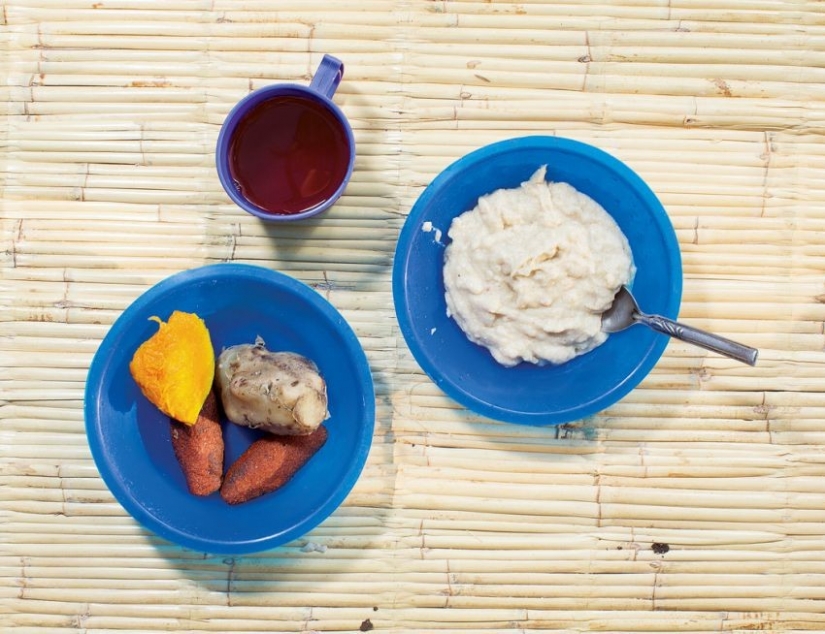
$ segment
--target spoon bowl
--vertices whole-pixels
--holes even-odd
[[[612,305],[602,316],[601,328],[604,333],[618,332],[638,323],[645,325],[659,332],[750,365],[755,365],[758,355],[758,350],[711,333],[694,328],[659,315],[650,315],[642,312],[629,289],[623,285],[616,295]]]

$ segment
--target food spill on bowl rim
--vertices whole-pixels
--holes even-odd
[[[425,221],[422,225],[421,230],[426,233],[434,233],[434,243],[444,246],[441,240],[442,236],[442,232],[440,228],[435,227],[431,221]]]

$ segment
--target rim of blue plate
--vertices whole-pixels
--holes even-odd
[[[412,206],[399,235],[393,264],[392,289],[396,313],[401,331],[413,356],[421,368],[448,397],[471,411],[491,419],[509,423],[537,426],[555,425],[577,421],[599,413],[628,394],[644,379],[658,362],[669,342],[666,336],[651,332],[644,356],[629,374],[619,378],[611,388],[598,397],[565,408],[530,411],[493,402],[463,389],[455,369],[445,370],[445,363],[429,350],[428,334],[417,321],[416,305],[408,280],[416,258],[421,256],[420,236],[432,205],[447,185],[454,186],[462,174],[468,174],[492,158],[518,151],[544,151],[583,157],[598,164],[630,187],[652,213],[650,219],[661,238],[667,261],[662,263],[671,271],[667,292],[667,302],[656,312],[673,319],[678,315],[682,291],[682,275],[681,256],[677,238],[669,217],[656,195],[643,179],[624,163],[605,151],[583,142],[563,137],[534,135],[513,138],[495,142],[472,151],[450,164],[432,180]],[[591,352],[561,366],[543,366],[549,368],[574,367],[580,360],[600,349]],[[472,208],[473,204],[466,209],[455,210],[450,219]],[[443,289],[443,282],[440,278],[432,284]],[[440,227],[446,244],[447,227]],[[497,187],[491,187],[483,193],[490,193]],[[466,346],[477,347],[467,340]]]
[[[361,475],[372,443],[375,421],[375,396],[371,371],[364,351],[355,333],[340,313],[316,291],[302,282],[285,274],[258,266],[238,263],[218,263],[176,273],[152,286],[132,302],[115,321],[103,339],[90,365],[84,395],[84,412],[86,433],[93,459],[104,482],[124,509],[143,526],[163,538],[180,546],[217,555],[249,554],[277,547],[300,537],[321,523],[340,506]],[[101,429],[108,424],[98,416],[102,401],[101,387],[107,380],[107,376],[118,355],[132,354],[134,350],[118,348],[128,329],[134,327],[133,316],[148,312],[155,301],[172,293],[180,293],[193,284],[210,284],[223,280],[232,281],[240,278],[255,284],[261,284],[292,294],[315,311],[330,327],[343,347],[339,352],[347,356],[355,368],[353,380],[364,390],[356,407],[361,413],[350,462],[344,466],[345,472],[321,503],[299,521],[281,531],[248,539],[215,539],[192,534],[161,518],[162,513],[134,496],[124,484],[102,438]],[[244,506],[226,506],[227,511]]]

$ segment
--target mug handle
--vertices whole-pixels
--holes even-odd
[[[323,95],[328,98],[332,98],[339,84],[343,77],[344,65],[342,61],[328,54],[325,54],[310,84],[310,88]]]

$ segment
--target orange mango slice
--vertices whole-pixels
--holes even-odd
[[[132,376],[147,399],[167,415],[187,425],[193,425],[212,387],[215,373],[215,356],[209,333],[203,320],[197,314],[174,311],[166,323],[157,317],[149,318],[159,323],[158,331],[138,347],[130,363],[129,368]]]

